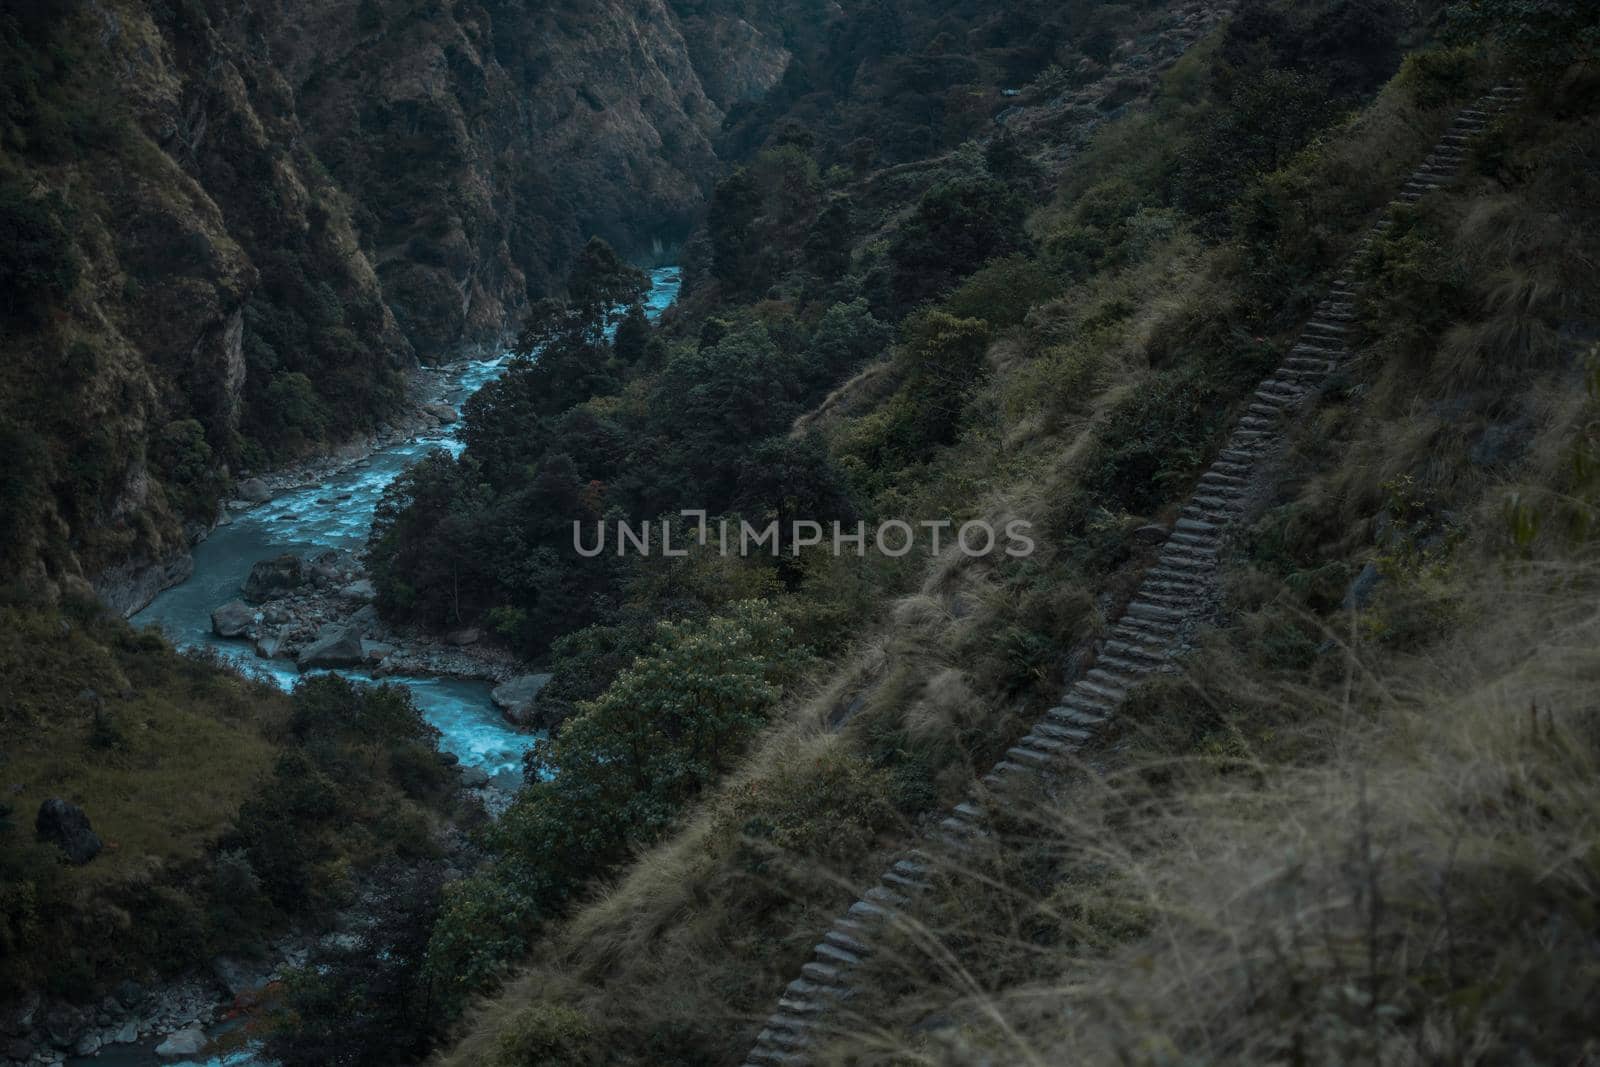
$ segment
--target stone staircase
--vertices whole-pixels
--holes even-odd
[[[1263,461],[1282,443],[1284,426],[1348,354],[1346,338],[1354,316],[1353,274],[1348,264],[1337,277],[1281,366],[1261,384],[1223,449],[1203,475],[1138,591],[1099,650],[1094,667],[1067,689],[1060,705],[1051,708],[987,775],[968,800],[957,806],[833,923],[767,1020],[743,1067],[803,1067],[811,1062],[808,1051],[827,1025],[827,1016],[853,993],[855,969],[870,955],[881,930],[928,888],[934,869],[950,866],[988,834],[985,806],[1016,784],[1070,769],[1074,756],[1116,712],[1129,689],[1183,652],[1194,629],[1212,616],[1223,538],[1268,490]],[[1500,113],[1520,103],[1521,87],[1502,84],[1462,111],[1392,204],[1409,204],[1458,177],[1471,141]],[[1358,253],[1393,224],[1387,212],[1360,241]]]

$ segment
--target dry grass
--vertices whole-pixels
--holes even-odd
[[[19,822],[29,823],[42,800],[57,796],[83,806],[109,848],[99,859],[72,874],[83,885],[145,876],[162,867],[193,860],[229,825],[240,804],[270,769],[278,749],[267,735],[287,717],[287,699],[279,692],[177,655],[161,643],[134,636],[120,623],[86,622],[52,613],[7,608],[0,616],[0,733],[6,749],[0,777]],[[103,741],[95,742],[96,707],[105,723]]]
[[[1600,566],[1586,563],[1517,570],[1471,590],[1474,623],[1420,655],[1395,659],[1359,645],[1348,646],[1348,685],[1263,687],[1222,662],[1201,668],[1200,699],[1287,703],[1280,729],[1314,731],[1325,760],[1279,763],[1269,752],[1281,739],[1227,759],[1171,758],[1085,781],[1013,820],[1007,857],[953,874],[936,920],[905,932],[868,986],[886,991],[861,1008],[880,1023],[841,1037],[827,1062],[878,1063],[1427,1063],[1501,1063],[1522,1051],[1534,1062],[1585,1062],[1599,1053],[1588,1015],[1600,985],[1591,961],[1600,873],[1600,710],[1594,696],[1600,672]]]

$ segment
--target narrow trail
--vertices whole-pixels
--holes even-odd
[[[1139,590],[1099,650],[1095,663],[981,781],[979,786],[836,920],[768,1017],[743,1067],[804,1067],[812,1062],[809,1051],[832,1011],[860,984],[855,972],[892,918],[909,913],[936,868],[950,864],[988,834],[986,806],[1017,785],[1070,769],[1074,757],[1116,713],[1129,690],[1187,648],[1192,631],[1213,616],[1222,544],[1265,488],[1267,462],[1285,441],[1284,429],[1349,353],[1347,338],[1354,316],[1354,277],[1348,260],[1280,367],[1261,384],[1223,449],[1202,477]],[[1390,206],[1410,203],[1459,177],[1470,143],[1496,116],[1521,102],[1522,88],[1502,84],[1460,112]],[[1393,224],[1387,212],[1361,240],[1352,259]]]

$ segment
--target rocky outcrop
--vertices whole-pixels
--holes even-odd
[[[128,559],[103,569],[93,580],[92,586],[98,598],[110,609],[125,616],[131,616],[146,607],[159,593],[188,579],[194,568],[193,557],[186,548],[166,560]]]
[[[88,817],[82,808],[58,798],[49,798],[42,803],[36,815],[35,826],[38,839],[59,848],[70,863],[77,865],[86,864],[96,857],[102,849],[102,841],[92,829]]]

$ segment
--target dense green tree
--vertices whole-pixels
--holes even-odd
[[[34,319],[47,304],[62,300],[76,285],[82,268],[72,245],[69,230],[70,212],[58,192],[34,197],[23,182],[7,178],[0,182],[0,310],[6,317]]]
[[[393,616],[414,618],[436,626],[456,626],[475,617],[491,598],[490,568],[494,560],[482,550],[480,516],[492,496],[481,482],[478,463],[469,457],[458,462],[443,452],[434,452],[415,464],[386,488],[374,514],[367,559],[378,592],[380,609]]]
[[[495,829],[500,847],[580,881],[624,857],[630,845],[651,840],[663,831],[681,805],[715,779],[735,760],[805,660],[805,650],[794,647],[792,631],[769,604],[759,601],[739,604],[728,615],[693,624],[662,623],[650,652],[622,671],[598,699],[584,703],[553,739],[537,742],[527,761],[530,783]]]
[[[943,292],[989,260],[1018,252],[1030,247],[1024,228],[1026,205],[1022,198],[1000,181],[990,178],[969,178],[940,183],[923,196],[911,217],[900,227],[889,250],[893,266],[893,294],[896,310],[902,313]]]

